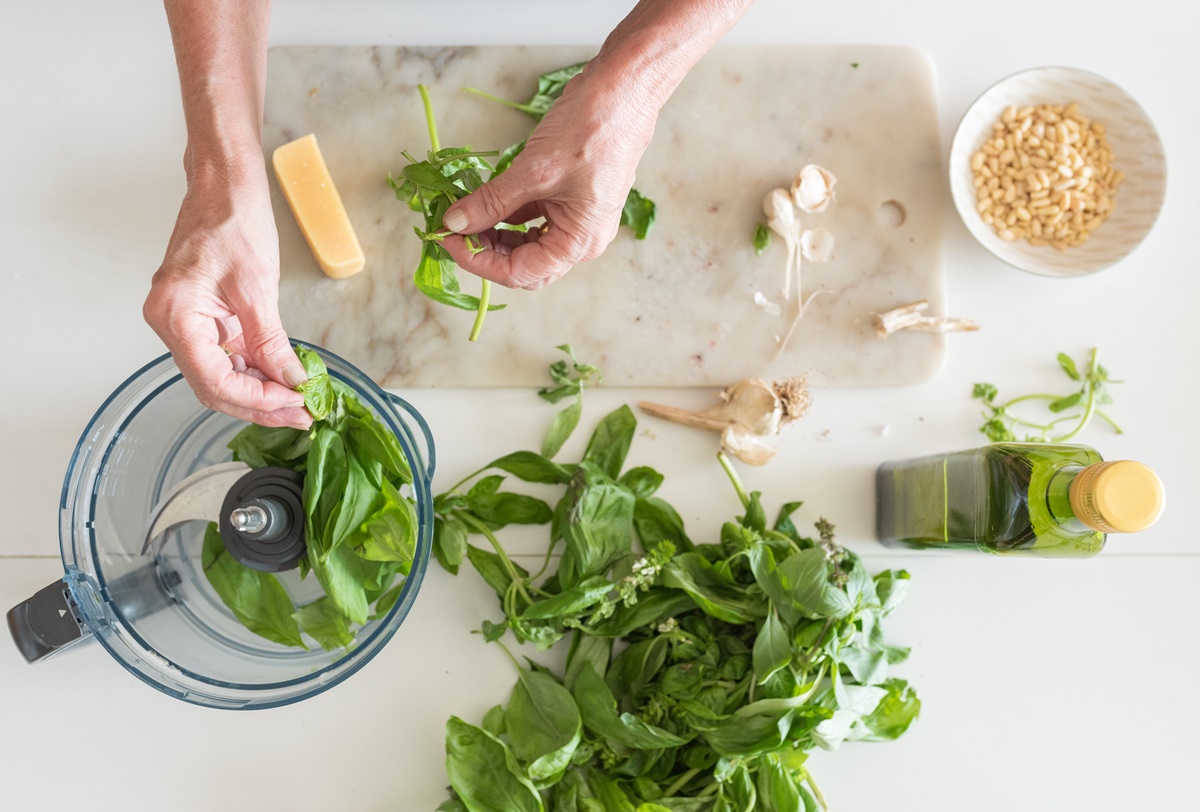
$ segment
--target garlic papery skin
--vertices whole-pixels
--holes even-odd
[[[791,187],[791,196],[797,208],[807,213],[819,213],[826,210],[835,197],[834,188],[838,179],[830,172],[817,164],[809,164],[801,169]]]
[[[804,258],[814,263],[823,263],[829,260],[834,250],[834,238],[832,232],[822,226],[811,230],[805,230],[801,233],[800,240],[801,251]]]
[[[722,433],[721,444],[721,450],[750,465],[761,466],[770,461],[778,450],[754,436],[744,433],[734,426],[730,426]]]

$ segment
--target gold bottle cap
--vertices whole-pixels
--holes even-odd
[[[1162,482],[1151,468],[1134,461],[1120,460],[1092,464],[1080,471],[1072,482],[1069,491],[1069,500],[1076,517],[1086,525],[1104,533],[1130,533],[1146,529],[1156,522],[1163,510],[1165,498]]]

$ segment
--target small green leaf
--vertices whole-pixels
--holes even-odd
[[[1052,412],[1059,413],[1077,405],[1082,401],[1085,394],[1081,391],[1065,397],[1059,398],[1050,403],[1048,407]]]
[[[556,414],[542,446],[542,456],[551,460],[559,451],[578,425],[582,412],[582,401],[577,399]]]
[[[753,247],[756,255],[761,255],[769,248],[772,239],[771,232],[765,224],[760,223],[756,225],[753,237]]]
[[[987,383],[977,383],[974,385],[972,397],[976,399],[980,399],[991,403],[997,395],[998,391],[994,385]]]
[[[1074,360],[1064,353],[1057,353],[1056,359],[1063,370],[1072,380],[1079,381],[1081,377]]]
[[[754,642],[753,651],[754,672],[759,686],[778,670],[787,666],[792,658],[791,643],[786,629],[775,612],[769,612]]]
[[[621,213],[620,225],[627,226],[633,230],[636,239],[641,240],[646,239],[656,220],[656,204],[651,200],[645,197],[636,189],[631,188],[629,192]]]

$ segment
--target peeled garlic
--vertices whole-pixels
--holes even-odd
[[[824,227],[819,227],[811,230],[804,230],[800,237],[800,246],[804,258],[810,261],[820,263],[826,262],[831,256],[834,248],[834,239],[832,233]]]
[[[684,425],[722,433],[722,450],[749,464],[762,465],[775,455],[775,449],[760,438],[776,436],[784,426],[804,415],[811,404],[811,396],[806,387],[806,376],[796,376],[770,385],[758,377],[742,380],[724,389],[719,395],[721,403],[708,409],[697,412],[642,401],[639,406],[646,413]]]
[[[791,195],[797,207],[808,213],[818,213],[827,209],[835,196],[834,187],[837,182],[836,176],[817,164],[810,164],[803,167],[792,184]]]
[[[791,277],[799,259],[799,243],[801,224],[797,219],[791,196],[787,189],[777,188],[768,193],[764,198],[762,208],[768,219],[767,225],[784,239],[787,253],[787,265],[785,271],[785,280],[782,290],[785,301],[790,298]],[[800,272],[796,269],[797,277]]]

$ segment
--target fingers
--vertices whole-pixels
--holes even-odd
[[[247,365],[259,369],[271,380],[285,385],[289,389],[293,389],[308,380],[306,374],[288,339],[278,315],[277,298],[272,291],[265,291],[247,296],[245,290],[237,290],[230,293],[231,304],[241,325],[241,343]]]
[[[573,266],[572,241],[565,231],[556,231],[552,228],[547,235],[541,235],[536,229],[526,233],[507,231],[487,232],[488,250],[472,254],[461,237],[447,237],[441,244],[462,269],[506,287],[535,290],[558,279]]]
[[[516,221],[514,215],[537,211],[534,202],[541,199],[549,193],[549,188],[531,172],[516,171],[510,168],[451,206],[444,217],[443,222],[448,229],[460,234],[476,234],[512,218]]]

